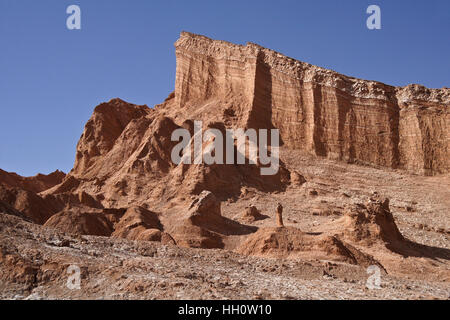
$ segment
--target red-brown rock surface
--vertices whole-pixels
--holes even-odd
[[[312,260],[317,259],[326,260],[343,261],[352,264],[356,264],[367,267],[371,265],[376,265],[379,263],[372,257],[365,254],[348,244],[343,242],[337,238],[332,236],[308,234],[296,228],[289,227],[275,228],[262,228],[247,238],[237,250],[240,254],[275,258],[282,259],[295,259]]]
[[[35,176],[31,177],[22,177],[15,173],[11,173],[0,169],[0,184],[5,185],[10,187],[14,187],[29,191],[36,193],[46,190],[62,182],[65,176],[64,172],[57,170],[47,175],[39,174]]]
[[[175,45],[177,62],[175,91],[161,104],[151,108],[113,99],[96,107],[77,145],[74,167],[67,175],[58,171],[49,175],[26,178],[0,170],[0,234],[1,288],[11,289],[13,281],[35,288],[49,286],[51,281],[63,278],[66,265],[74,260],[101,278],[116,279],[121,286],[119,290],[108,280],[104,290],[139,293],[146,288],[146,298],[151,292],[178,285],[170,280],[154,283],[149,273],[153,272],[157,251],[172,268],[217,270],[216,259],[242,276],[259,283],[248,264],[262,265],[289,280],[299,264],[302,282],[311,274],[346,279],[365,276],[365,268],[373,264],[399,279],[390,279],[394,290],[403,278],[412,277],[415,285],[423,281],[433,289],[416,289],[443,297],[441,287],[446,287],[450,280],[449,210],[450,206],[449,113],[450,89],[428,89],[415,84],[402,88],[349,77],[295,60],[252,43],[242,46],[183,32]],[[203,129],[279,129],[281,134],[280,167],[277,174],[268,177],[260,174],[261,164],[240,164],[173,164],[170,153],[177,142],[171,141],[172,132],[182,127],[191,131],[195,120],[203,122]],[[276,203],[282,203],[284,227],[275,227]],[[141,282],[123,281],[123,274],[137,271]],[[189,274],[193,288],[202,287],[208,277],[199,278]],[[74,244],[80,255],[64,249],[57,255],[51,247],[69,248]],[[231,289],[220,297],[249,297]],[[180,256],[181,265],[173,264],[167,252],[175,252],[173,258]],[[83,251],[100,262],[99,266],[92,266]],[[245,266],[237,262],[228,260],[229,256],[245,259]],[[291,272],[283,273],[284,264],[293,264]],[[298,298],[305,292],[286,288]],[[336,285],[341,295],[350,285]],[[283,263],[273,270],[273,257]],[[198,254],[206,259],[205,263],[195,260]],[[172,278],[157,274],[157,280]],[[187,297],[198,297],[194,289]],[[65,239],[54,244],[53,237]],[[269,291],[279,284],[270,283]],[[330,287],[323,285],[320,290],[324,292]],[[212,141],[203,141],[204,148]],[[337,274],[329,276],[334,267]],[[40,225],[27,224],[23,219]]]
[[[243,46],[221,41],[215,41],[205,37],[184,32],[176,43],[177,67],[174,104],[177,110],[182,110],[182,115],[190,114],[194,118],[224,118],[231,123],[258,128],[279,128],[282,140],[287,147],[307,151],[319,156],[350,161],[359,161],[394,168],[404,168],[420,174],[432,174],[448,172],[450,168],[449,140],[450,114],[450,89],[429,89],[419,85],[411,85],[404,87],[395,87],[376,82],[352,78],[290,58],[252,43]]]

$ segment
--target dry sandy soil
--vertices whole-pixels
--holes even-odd
[[[366,284],[369,275],[366,267],[321,259],[251,257],[226,250],[185,248],[146,241],[134,241],[104,237],[70,235],[53,229],[26,222],[18,217],[2,214],[0,227],[2,275],[0,284],[1,298],[8,299],[302,299],[450,299],[450,251],[448,209],[450,196],[449,177],[422,177],[398,171],[344,164],[328,160],[316,160],[306,156],[296,158],[292,165],[302,165],[306,174],[328,178],[314,180],[282,193],[265,194],[249,188],[240,199],[222,203],[222,215],[231,218],[239,218],[248,204],[255,204],[266,218],[251,224],[260,227],[275,227],[275,204],[279,201],[283,203],[285,225],[313,233],[328,223],[339,218],[341,213],[325,212],[331,207],[339,209],[349,202],[369,196],[375,190],[391,197],[391,210],[401,233],[410,240],[427,247],[428,256],[411,256],[388,252],[372,252],[377,259],[389,265],[391,259],[398,265],[389,273],[381,272],[381,289],[367,289]],[[81,290],[67,289],[67,269],[73,263],[81,268]],[[319,195],[310,195],[313,189]]]

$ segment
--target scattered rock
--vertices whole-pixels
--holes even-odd
[[[247,222],[253,222],[267,218],[267,216],[261,214],[259,210],[253,205],[247,206],[244,212],[241,217],[241,220]]]

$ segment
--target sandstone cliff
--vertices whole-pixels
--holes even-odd
[[[419,85],[396,87],[373,81],[368,81],[345,76],[338,73],[295,60],[276,52],[251,43],[244,46],[214,40],[184,31],[175,45],[177,61],[175,96],[175,108],[193,116],[210,117],[212,112],[238,125],[257,128],[279,127],[284,145],[290,148],[305,150],[315,155],[354,162],[355,161],[394,168],[402,168],[421,174],[436,174],[448,172],[450,168],[449,134],[450,120],[450,88],[429,89]]]
[[[282,191],[290,184],[291,172],[284,166],[282,150],[279,174],[262,177],[254,165],[175,165],[169,157],[176,142],[169,141],[175,129],[183,127],[192,131],[193,120],[202,120],[205,128],[216,128],[223,131],[227,128],[279,128],[283,150],[296,150],[309,153],[315,156],[392,168],[406,169],[418,174],[436,174],[449,172],[449,121],[450,89],[428,89],[418,85],[411,85],[403,88],[390,86],[378,82],[356,79],[298,61],[252,43],[242,46],[183,32],[175,44],[177,61],[175,91],[161,104],[151,108],[136,105],[117,99],[99,105],[88,122],[77,146],[77,153],[74,167],[61,184],[44,192],[46,197],[64,194],[85,194],[82,204],[99,203],[105,207],[126,207],[157,202],[167,204],[171,199],[200,194],[204,190],[209,190],[222,200],[239,196],[242,187],[251,186],[263,191]]]
[[[375,265],[399,277],[413,276],[420,280],[450,281],[449,271],[448,210],[450,206],[450,176],[424,177],[386,168],[406,169],[415,173],[431,175],[449,172],[449,119],[450,89],[428,89],[416,84],[401,88],[344,76],[335,72],[297,61],[252,43],[242,46],[184,32],[175,44],[177,61],[175,89],[163,103],[152,108],[129,103],[117,98],[96,107],[79,140],[73,169],[67,174],[56,172],[50,175],[25,178],[0,171],[0,243],[9,243],[7,250],[14,251],[17,234],[23,233],[27,242],[54,253],[71,251],[51,249],[53,245],[65,247],[81,241],[77,250],[85,253],[87,238],[104,246],[92,256],[99,257],[107,253],[116,262],[116,246],[122,247],[128,239],[140,247],[149,241],[169,245],[143,255],[158,256],[173,246],[223,250],[223,261],[228,261],[230,253],[283,260],[279,270],[291,259],[296,260],[295,271],[302,260],[325,262],[326,269],[320,280],[339,264],[353,267],[344,276],[353,275],[355,270],[362,270],[366,282],[366,267]],[[170,141],[174,129],[185,128],[192,134],[195,119],[203,121],[203,129],[276,128],[280,130],[282,143],[278,173],[272,176],[260,175],[261,163],[249,164],[247,153],[245,164],[174,164],[171,159],[171,151],[178,142]],[[0,267],[0,274],[11,274],[11,268],[19,264],[11,254]],[[42,242],[41,234],[55,234],[55,228],[64,235],[64,241]],[[275,215],[282,216],[277,203],[283,203],[283,223],[276,224]],[[127,264],[130,256],[127,252],[120,264],[121,268]],[[369,164],[373,166],[352,165],[339,160]],[[0,262],[5,256],[4,246],[0,245]],[[22,219],[44,225],[21,224]],[[392,201],[378,195],[374,189],[386,194]],[[29,230],[37,230],[38,237],[33,238]],[[31,251],[25,246],[22,253],[29,256]],[[209,140],[201,142],[203,147],[212,144]],[[185,265],[191,267],[194,259]],[[31,256],[31,261],[41,261]]]
[[[64,172],[57,170],[47,175],[42,174],[38,174],[32,177],[23,177],[15,173],[5,171],[0,169],[0,184],[10,187],[14,187],[33,192],[37,193],[48,189],[62,182],[65,176]]]

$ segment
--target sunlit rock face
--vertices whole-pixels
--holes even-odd
[[[421,174],[435,174],[449,172],[449,120],[450,89],[429,89],[419,85],[396,87],[373,81],[368,81],[345,76],[338,73],[295,60],[276,52],[251,43],[244,46],[214,40],[201,36],[183,32],[175,44],[177,61],[175,96],[175,106],[194,111],[201,109],[206,115],[213,109],[216,115],[223,115],[230,124],[241,125],[256,128],[279,128],[284,146],[308,151],[316,155],[353,162],[360,162],[395,168],[402,168]]]

